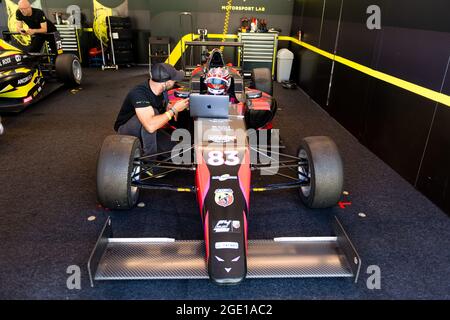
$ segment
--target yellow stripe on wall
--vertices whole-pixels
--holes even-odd
[[[165,63],[168,63],[172,65],[175,65],[181,57],[182,55],[186,49],[186,45],[184,45],[185,42],[195,40],[199,38],[199,34],[187,34],[182,37],[182,38],[177,44],[171,53],[168,59],[166,59]],[[220,34],[208,34],[208,38],[217,39],[238,39],[237,35],[231,34],[224,35]]]
[[[450,107],[450,96],[412,83],[365,66],[331,53],[325,51],[292,37],[284,36],[280,36],[278,39],[282,41],[290,41],[307,49],[323,56],[329,59],[342,64],[366,74],[370,76],[391,84],[424,97]]]
[[[450,107],[450,96],[427,88],[401,79],[373,69],[334,54],[328,52],[290,36],[279,36],[277,40],[284,41],[290,41],[305,48],[329,59],[337,62],[375,78],[391,84],[439,103]],[[186,49],[185,42],[194,39],[198,39],[198,35],[186,34],[178,43],[168,59],[164,62],[174,65],[177,63]],[[224,36],[220,34],[209,34],[208,37],[220,39]],[[237,35],[229,34],[224,37],[227,39],[238,39]]]

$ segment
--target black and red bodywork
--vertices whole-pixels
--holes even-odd
[[[197,199],[204,228],[205,254],[209,276],[214,282],[222,284],[231,284],[240,282],[246,277],[247,269],[247,216],[249,212],[251,181],[250,150],[247,134],[247,129],[271,129],[273,117],[276,111],[276,104],[273,98],[268,94],[257,90],[244,87],[244,80],[240,73],[232,67],[228,66],[229,70],[232,75],[232,81],[229,92],[230,100],[230,115],[228,119],[194,119],[194,147],[196,159],[196,179]],[[192,77],[190,81],[190,89],[183,92],[207,94],[203,82],[206,69],[200,66],[192,72]],[[184,97],[180,88],[169,91],[169,100],[171,104]],[[206,133],[210,135],[232,137],[231,141],[223,142],[217,142],[211,141]],[[211,155],[222,157],[223,163],[219,165],[209,161]]]
[[[247,270],[246,266],[247,240],[247,216],[249,212],[251,175],[249,149],[247,145],[236,145],[231,148],[222,143],[212,143],[208,145],[196,145],[195,149],[197,162],[196,181],[198,202],[204,228],[205,250],[209,276],[213,281],[223,284],[239,282],[245,278]],[[229,156],[233,159],[227,164],[216,165],[209,161],[211,154],[215,156],[224,154],[225,159]]]
[[[173,162],[173,156],[159,161],[157,157],[168,153],[173,154],[173,150],[147,156],[136,156],[139,143],[135,137],[116,135],[106,138],[99,157],[98,181],[102,182],[99,198],[102,204],[111,209],[129,209],[136,205],[138,197],[132,197],[139,189],[195,192],[203,225],[204,240],[179,240],[165,238],[125,239],[113,238],[111,219],[107,221],[87,263],[92,287],[95,280],[153,279],[209,279],[218,284],[236,284],[247,278],[349,277],[358,278],[361,260],[338,219],[334,219],[334,237],[280,237],[260,240],[248,239],[248,219],[250,212],[250,193],[287,189],[298,189],[305,198],[302,188],[316,186],[310,170],[321,168],[328,178],[324,186],[330,187],[329,181],[333,182],[327,207],[335,205],[335,200],[341,196],[339,168],[341,163],[333,142],[326,137],[312,137],[302,142],[309,150],[313,145],[315,157],[301,153],[304,149],[296,156],[279,153],[276,133],[264,144],[255,132],[272,128],[272,120],[276,110],[275,100],[267,93],[272,92],[269,70],[252,70],[252,85],[246,85],[240,71],[228,65],[232,75],[229,96],[229,118],[191,118],[188,112],[178,114],[177,121],[169,124],[170,129],[189,129],[192,142],[186,135],[178,152],[192,161]],[[168,92],[169,105],[193,93],[207,94],[204,83],[205,75],[212,63],[223,63],[220,51],[214,50],[206,64],[193,69],[189,85]],[[163,175],[154,168],[170,170],[195,170],[195,185],[182,186],[154,182]],[[263,172],[273,166],[278,170],[273,174],[290,180],[284,183],[273,183],[262,186],[251,185],[252,171]],[[102,185],[110,186],[111,172],[120,167],[122,173],[117,179],[118,183],[117,194]],[[263,161],[258,162],[255,156],[260,159],[271,158],[270,167]],[[309,159],[321,160],[317,166],[310,165]],[[326,147],[326,152],[318,150],[317,146]],[[276,173],[283,168],[288,174]]]

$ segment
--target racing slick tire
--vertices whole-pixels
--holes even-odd
[[[134,159],[141,156],[141,147],[140,140],[136,137],[124,135],[110,135],[104,141],[99,154],[97,165],[97,194],[98,200],[103,207],[115,210],[125,210],[133,208],[137,203],[139,196],[139,188],[132,185],[132,176],[139,172],[139,167],[134,165]]]
[[[269,68],[254,68],[252,72],[252,86],[256,89],[266,93],[272,96],[273,94],[273,84],[271,72]]]
[[[81,84],[82,78],[82,69],[81,64],[77,56],[70,54],[61,54],[56,57],[55,68],[57,77],[64,83],[71,86],[76,86]]]
[[[299,179],[304,180],[305,175],[309,177],[309,183],[305,186],[300,187],[300,196],[303,203],[310,208],[326,208],[334,206],[339,202],[342,193],[343,185],[343,164],[337,147],[333,140],[326,136],[311,136],[303,139],[300,144],[300,148],[298,156],[303,161],[305,161],[306,165],[299,165]]]

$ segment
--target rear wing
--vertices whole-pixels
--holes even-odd
[[[241,56],[240,52],[244,46],[243,42],[236,42],[232,41],[228,42],[224,41],[187,41],[183,44],[191,47],[190,56],[190,61],[189,65],[186,65],[186,60],[185,53],[182,54],[182,65],[187,75],[190,75],[197,66],[196,64],[193,64],[193,53],[192,49],[195,47],[213,47],[217,48],[222,47],[233,47],[239,49],[238,59],[239,61]],[[239,63],[240,65],[240,60]]]

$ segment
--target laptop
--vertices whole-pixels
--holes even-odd
[[[194,94],[190,94],[189,101],[189,105],[190,113],[191,117],[204,118],[228,118],[229,114],[229,95],[209,95],[193,93]]]

